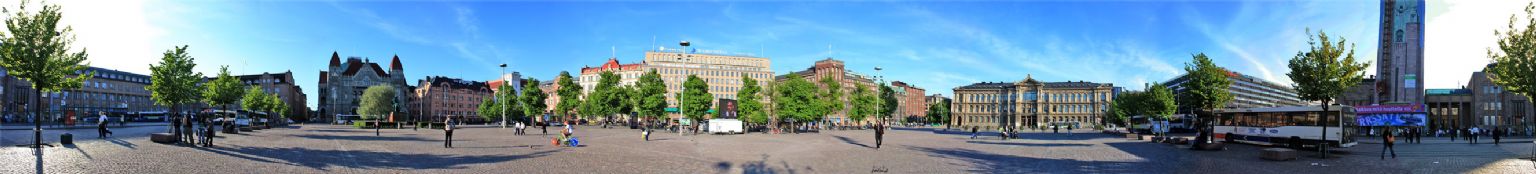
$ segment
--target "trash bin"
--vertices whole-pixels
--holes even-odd
[[[66,133],[60,135],[60,143],[63,144],[73,144],[72,141],[72,134]]]

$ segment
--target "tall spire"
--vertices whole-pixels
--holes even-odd
[[[391,61],[390,68],[391,71],[403,70],[400,60],[397,54],[395,55],[394,55]]]
[[[333,51],[333,54],[330,60],[329,66],[336,67],[336,66],[340,66],[340,62],[339,55],[337,52]]]

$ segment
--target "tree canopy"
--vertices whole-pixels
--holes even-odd
[[[1184,69],[1189,80],[1179,85],[1187,90],[1180,93],[1178,97],[1180,103],[1186,106],[1190,106],[1195,109],[1206,110],[1211,110],[1223,108],[1227,102],[1231,101],[1233,97],[1229,90],[1230,86],[1233,82],[1227,77],[1228,73],[1226,70],[1216,65],[1203,52],[1192,56],[1191,62],[1186,64]]]
[[[238,78],[231,76],[227,66],[221,66],[219,73],[216,78],[204,84],[202,91],[203,95],[203,101],[209,105],[220,106],[232,104],[240,100],[245,94],[244,86]]]
[[[695,75],[690,75],[684,83],[685,88],[681,95],[683,96],[680,101],[681,109],[682,113],[688,118],[697,121],[703,119],[704,117],[713,106],[712,102],[714,98],[709,91],[709,86],[704,80]]]
[[[1516,26],[1517,18],[1512,14],[1507,28],[1504,32],[1495,31],[1495,35],[1500,38],[1498,42],[1499,48],[1497,52],[1491,49],[1487,52],[1493,61],[1493,64],[1487,68],[1491,80],[1496,84],[1503,87],[1507,91],[1525,96],[1532,101],[1536,100],[1536,84],[1536,15],[1533,15],[1533,9],[1536,9],[1536,3],[1531,3],[1524,8],[1526,25]],[[1536,108],[1536,102],[1531,102],[1534,108]]]
[[[1360,83],[1365,69],[1369,64],[1355,61],[1353,45],[1345,46],[1346,40],[1340,37],[1338,42],[1331,42],[1326,32],[1320,32],[1316,39],[1309,39],[1310,49],[1304,52],[1299,52],[1289,61],[1288,66],[1292,71],[1286,74],[1294,83],[1293,88],[1297,90],[1299,97],[1304,100],[1313,101],[1319,101],[1326,105],[1349,88]]]
[[[201,82],[203,74],[191,70],[196,66],[193,58],[186,53],[187,46],[181,46],[167,51],[163,53],[161,61],[158,65],[151,65],[151,84],[146,86],[146,90],[151,91],[151,97],[157,104],[167,106],[178,106],[181,104],[193,102],[199,99],[199,93],[190,91],[198,91],[197,83]]]
[[[379,119],[395,111],[395,100],[396,92],[393,86],[385,84],[378,84],[380,85],[369,86],[364,92],[360,99],[360,105],[356,112],[364,119]]]
[[[636,94],[640,99],[637,104],[635,111],[639,116],[644,118],[661,119],[665,117],[665,108],[668,106],[666,94],[666,86],[660,75],[656,70],[652,69],[638,78],[634,85]]]
[[[816,116],[807,118],[811,120],[803,120],[806,121],[820,121],[828,115],[846,111],[845,105],[849,103],[843,99],[842,83],[829,76],[822,76],[821,80],[818,80],[820,88],[816,94],[818,99],[817,102],[812,102],[819,106]]]
[[[742,75],[742,88],[737,91],[736,97],[738,104],[738,112],[744,122],[754,124],[765,124],[769,122],[769,117],[765,109],[762,101],[764,93],[762,87],[758,84],[759,82],[747,75]]]
[[[818,120],[822,113],[820,107],[817,103],[821,101],[817,94],[818,89],[816,85],[806,80],[799,75],[791,73],[786,80],[779,82],[774,87],[775,98],[771,101],[774,103],[774,111],[780,119],[794,119],[793,122],[804,122]]]
[[[538,117],[543,115],[547,107],[548,107],[545,101],[547,98],[546,94],[538,87],[540,83],[538,80],[530,77],[525,80],[526,82],[523,87],[523,91],[519,100],[521,104],[523,113],[524,116],[533,117]]]
[[[861,84],[855,84],[852,92],[850,96],[851,101],[850,101],[852,108],[849,109],[848,118],[853,121],[860,122],[871,116],[879,115],[881,109],[878,103],[879,102],[874,93],[869,90],[868,87]]]
[[[570,112],[579,108],[583,104],[580,98],[581,93],[583,89],[579,84],[575,83],[572,76],[567,71],[563,71],[557,76],[556,83],[559,89],[556,89],[556,95],[560,98],[556,105],[556,112],[564,116],[569,117]]]
[[[61,7],[57,5],[45,5],[42,10],[34,13],[28,10],[24,0],[18,11],[4,21],[9,32],[0,39],[0,67],[6,68],[6,73],[30,83],[33,88],[42,92],[58,92],[62,90],[80,88],[84,81],[93,77],[95,72],[82,72],[89,66],[83,63],[87,58],[86,49],[82,48],[79,52],[69,52],[74,41],[72,27],[66,26],[59,28],[58,22],[62,18]],[[158,74],[171,71],[155,71],[163,69],[178,70],[174,73],[192,74],[191,68],[196,65],[184,54],[177,54],[182,57],[172,57],[171,52],[167,52],[165,59],[161,66],[151,66],[153,79],[159,79],[167,74]],[[195,94],[188,94],[184,91],[196,91],[189,88],[178,91],[184,95],[155,93],[151,95],[158,101],[168,95],[176,95],[174,104],[185,103],[187,99],[194,100]],[[161,80],[154,80],[150,88],[161,86],[175,86],[163,84]],[[176,51],[184,51],[185,47],[181,47]],[[177,85],[196,85],[193,83]],[[178,58],[171,62],[170,58]],[[76,77],[68,77],[78,73]]]

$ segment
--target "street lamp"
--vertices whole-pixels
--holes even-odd
[[[687,85],[679,85],[682,86],[681,91],[677,92],[678,107],[678,111],[681,117],[682,118],[686,118],[686,110],[684,110],[684,94],[687,89]],[[680,51],[680,53],[686,53],[686,51],[691,44],[689,41],[683,40],[678,44],[683,47],[683,51]],[[679,135],[682,136],[684,135],[682,125],[679,125],[678,130]],[[687,76],[685,76],[682,81],[683,84],[686,84]],[[691,121],[697,122],[697,120],[693,120]],[[696,122],[692,124],[697,124]],[[691,71],[689,74],[691,75]]]
[[[502,96],[501,93],[507,91],[499,91],[496,96],[496,100],[502,103],[501,109],[500,109],[502,121],[501,124],[501,128],[505,129],[507,124],[506,113],[506,102],[501,102],[501,98],[506,96]],[[501,74],[496,75],[503,81],[503,86],[510,82],[503,76],[505,73],[505,69],[508,65],[504,63],[499,65],[501,69]],[[501,86],[497,86],[498,88]]]
[[[879,96],[875,98],[880,101],[877,104],[877,110],[883,114],[888,115],[885,117],[889,117],[889,113],[885,113],[883,106],[885,101],[883,97],[884,97],[883,92],[879,89],[883,89],[885,84],[881,72],[882,68],[877,65],[874,69],[876,72],[876,80],[878,80],[879,85],[877,86],[876,95]],[[880,118],[876,124],[883,125],[887,118]]]

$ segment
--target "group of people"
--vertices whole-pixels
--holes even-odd
[[[200,146],[209,147],[213,146],[213,139],[215,136],[216,128],[214,123],[218,120],[206,117],[199,117],[194,115],[183,117],[172,117],[172,130],[182,142],[188,142],[195,146]],[[102,114],[102,119],[106,119],[104,111]],[[101,129],[105,131],[105,127]]]
[[[1487,136],[1493,139],[1494,144],[1499,144],[1503,138],[1507,136],[1513,132],[1512,128],[1497,128],[1485,129],[1477,127],[1464,128],[1440,129],[1433,132],[1434,137],[1449,137],[1452,142],[1460,139],[1469,143],[1478,143],[1483,136]],[[1387,135],[1408,138],[1406,142],[1413,143],[1421,143],[1423,136],[1428,135],[1419,128],[1396,128],[1394,129],[1385,129],[1382,135]],[[1377,135],[1377,129],[1371,129],[1370,135],[1374,136]]]

